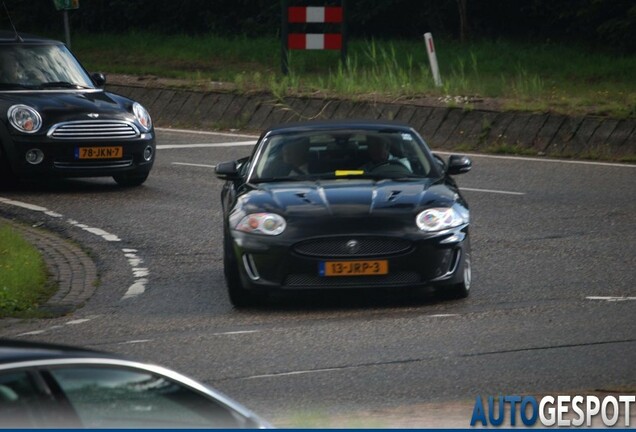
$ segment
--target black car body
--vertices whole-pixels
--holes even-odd
[[[63,43],[39,37],[0,32],[0,175],[5,179],[49,176],[68,177],[93,177],[112,176],[120,185],[133,186],[144,183],[153,165],[155,156],[155,135],[150,116],[141,105],[129,99],[103,90],[105,78],[102,74],[89,75]]]
[[[224,268],[230,299],[235,306],[245,306],[261,300],[266,293],[275,290],[370,288],[410,288],[434,286],[453,297],[466,297],[469,292],[471,276],[468,205],[450,175],[470,171],[471,161],[464,156],[451,155],[448,165],[432,154],[425,142],[411,127],[390,122],[309,122],[272,128],[262,134],[249,158],[219,164],[216,169],[217,177],[226,180],[222,193],[224,220]],[[292,159],[282,152],[288,146],[304,146],[304,168],[296,173],[291,168]],[[372,149],[379,146],[385,150],[384,161],[371,161]]]
[[[269,424],[239,404],[211,388],[163,367],[131,360],[101,352],[66,346],[0,339],[0,428],[116,428],[270,428]]]

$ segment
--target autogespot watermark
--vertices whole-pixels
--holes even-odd
[[[470,423],[474,427],[524,426],[533,427],[538,422],[545,427],[597,427],[599,421],[606,427],[630,427],[630,414],[636,399],[636,395],[626,395],[598,397],[590,395],[560,396],[544,396],[538,400],[534,396],[500,395],[498,397],[490,396],[484,401],[480,395],[476,398]]]

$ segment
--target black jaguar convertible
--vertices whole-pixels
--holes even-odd
[[[451,176],[469,171],[472,163],[467,157],[455,155],[450,157],[447,163],[432,153],[424,141],[411,127],[390,122],[309,122],[272,128],[262,134],[250,157],[219,164],[216,168],[216,176],[226,181],[222,193],[224,217],[224,269],[230,300],[237,308],[260,302],[270,291],[321,289],[434,287],[449,297],[462,298],[469,294],[471,279],[471,254],[469,236],[469,207]]]
[[[32,36],[0,32],[0,179],[2,183],[20,178],[30,178],[47,176],[70,177],[87,177],[112,176],[122,186],[137,186],[145,181],[153,165],[155,156],[155,136],[150,116],[143,106],[129,99],[103,91],[105,77],[100,73],[89,75],[62,42]]]

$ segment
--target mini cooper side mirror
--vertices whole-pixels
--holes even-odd
[[[215,169],[215,173],[218,178],[224,180],[230,180],[235,179],[239,177],[239,173],[237,167],[236,161],[230,161],[228,162],[223,162],[217,165]]]
[[[106,76],[102,73],[94,73],[90,76],[93,82],[98,88],[102,88],[105,85],[106,81]]]
[[[472,167],[472,161],[468,157],[461,155],[451,155],[449,158],[446,171],[448,175],[456,175],[466,173],[470,171]]]

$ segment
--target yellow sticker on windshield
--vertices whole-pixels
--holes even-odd
[[[364,174],[364,170],[336,170],[335,173],[336,176],[343,176],[358,175],[362,175]]]

